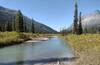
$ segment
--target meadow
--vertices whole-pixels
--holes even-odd
[[[68,34],[70,35],[62,36],[62,37],[65,41],[69,42],[70,45],[75,52],[75,56],[78,58],[74,61],[73,60],[73,65],[100,65],[100,34],[86,34],[78,35]]]
[[[11,32],[0,32],[0,47],[2,47],[12,45],[18,44],[30,39],[31,39],[32,33],[25,33]]]
[[[26,41],[31,40],[37,39],[38,40],[40,38],[49,38],[53,36],[54,35],[48,34],[42,34],[36,33],[34,34],[30,32],[27,33],[23,32],[24,33],[18,32],[0,32],[0,48],[13,45],[20,44]]]

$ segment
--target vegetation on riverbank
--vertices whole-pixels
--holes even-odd
[[[62,36],[62,38],[63,38],[67,41],[69,41],[69,43],[74,50],[76,54],[76,57],[78,57],[78,59],[72,63],[74,64],[72,65],[100,65],[100,34],[86,34],[78,35],[68,34],[70,35]]]
[[[30,39],[30,36],[33,34],[29,33],[25,33],[11,32],[0,32],[0,47],[8,46],[11,45],[18,44],[25,41]]]
[[[49,38],[53,36],[50,34],[40,34],[38,33],[36,34],[31,33],[27,32],[29,33],[22,32],[24,33],[20,32],[0,32],[0,48],[3,47],[13,45],[19,44],[28,40],[37,39],[38,41],[38,38]]]

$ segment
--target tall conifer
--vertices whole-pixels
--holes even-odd
[[[78,8],[77,1],[75,0],[75,6],[74,15],[73,28],[72,30],[73,34],[77,34],[78,32]]]
[[[16,15],[15,18],[15,28],[17,32],[24,32],[24,27],[23,16],[20,10],[19,10]]]
[[[79,19],[79,23],[78,30],[78,34],[82,34],[83,32],[81,20],[81,13],[80,11]]]
[[[35,33],[35,29],[34,24],[35,26],[33,19],[32,20],[32,32]]]

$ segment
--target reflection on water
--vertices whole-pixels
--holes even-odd
[[[16,65],[20,63],[22,64],[26,63],[35,62],[33,63],[43,61],[57,60],[59,58],[65,58],[63,59],[68,58],[72,58],[74,57],[73,52],[68,45],[68,44],[65,43],[62,39],[56,38],[51,38],[50,40],[46,41],[32,42],[19,45],[9,47],[0,49],[0,63],[13,63],[13,65],[16,64]]]

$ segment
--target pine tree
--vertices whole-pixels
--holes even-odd
[[[24,32],[27,32],[27,25],[25,21],[24,24]]]
[[[62,35],[63,36],[67,34],[67,29],[65,27],[61,29],[60,32]]]
[[[1,22],[0,26],[0,30],[2,33],[2,27],[3,27]]]
[[[12,24],[9,22],[7,22],[6,27],[6,31],[12,31]]]
[[[2,30],[2,28],[0,24],[0,33]]]
[[[23,16],[20,10],[19,10],[16,15],[15,18],[15,28],[17,32],[24,32],[24,27]]]
[[[77,34],[78,32],[78,10],[77,1],[75,1],[75,6],[74,15],[73,28],[72,30],[73,34]]]
[[[32,20],[32,33],[35,33],[35,30],[33,18]]]
[[[2,28],[2,32],[5,32],[6,30],[5,22],[4,24],[3,22],[1,26]]]
[[[79,35],[83,33],[82,25],[81,20],[81,13],[80,11],[79,20],[78,32]]]
[[[12,31],[16,31],[15,24],[14,20],[12,23]]]
[[[15,24],[15,15],[14,18],[13,17],[11,24],[12,22],[12,31],[16,31]]]

